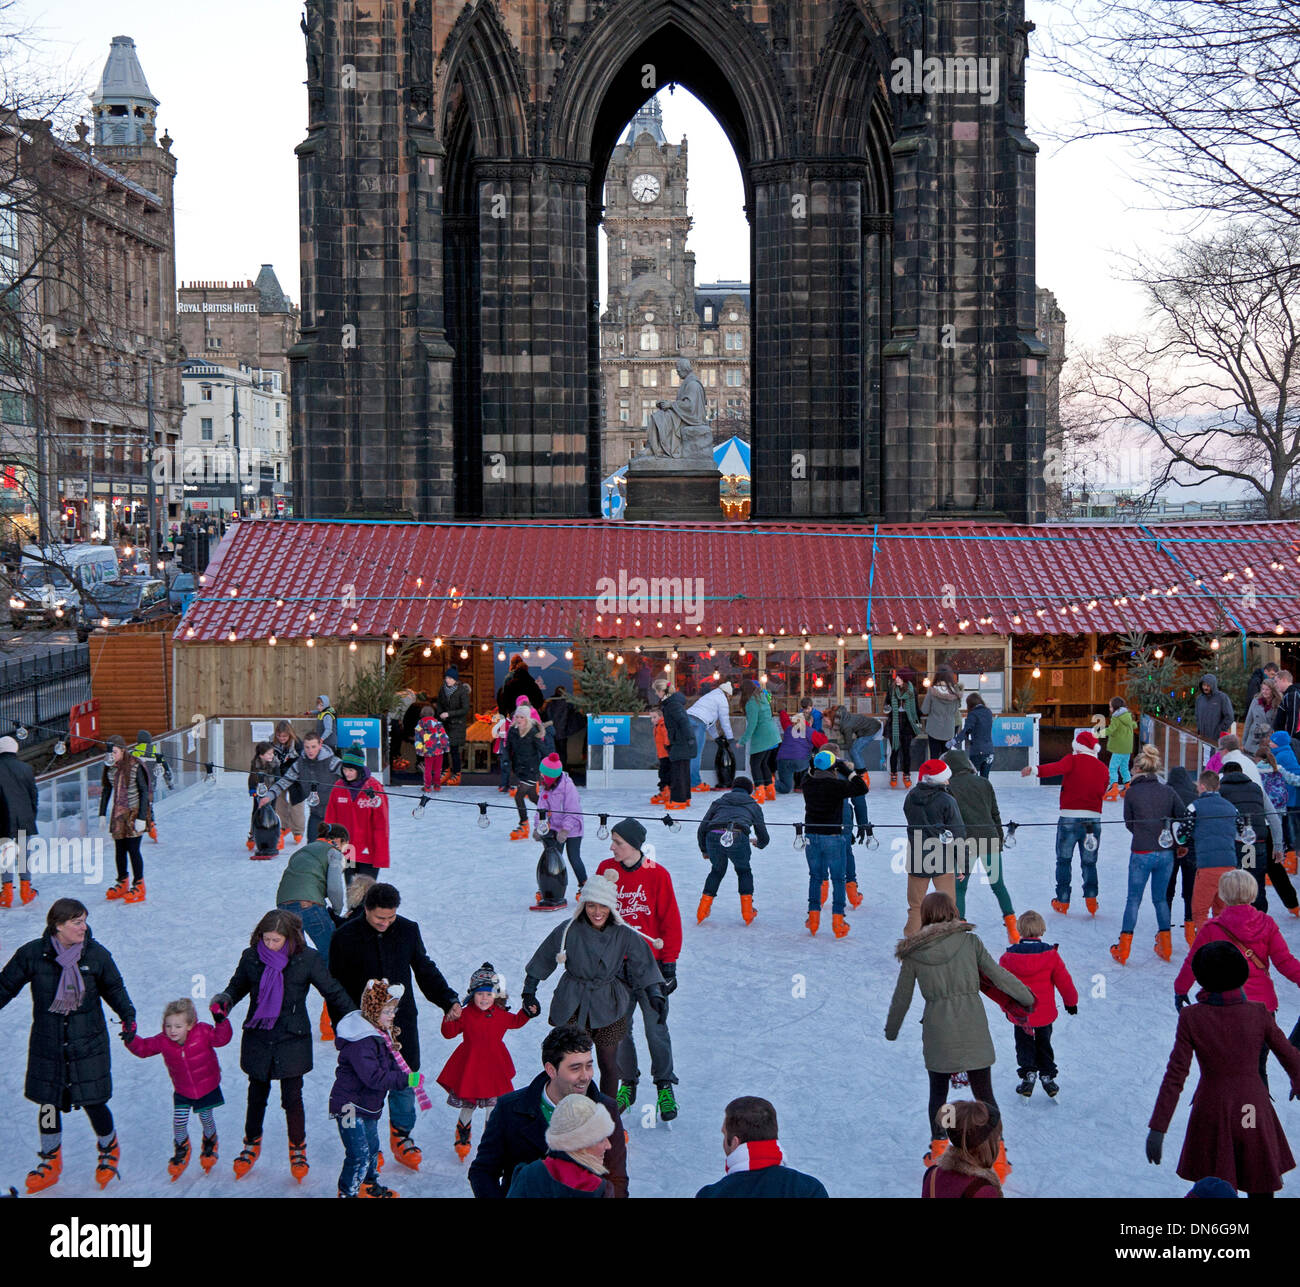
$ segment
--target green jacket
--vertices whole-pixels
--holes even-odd
[[[929,1071],[947,1074],[992,1066],[996,1058],[980,990],[981,976],[1030,1009],[1036,1002],[1032,990],[996,962],[973,931],[974,926],[961,920],[928,925],[898,943],[895,954],[901,965],[888,1015],[885,1032],[886,1040],[895,1040],[911,1003],[915,985],[919,982],[925,1006],[921,1021],[924,1064]]]
[[[301,847],[289,857],[277,889],[275,900],[277,904],[302,901],[322,905],[328,900],[336,913],[341,915],[345,910],[346,897],[342,871],[342,853],[328,842],[318,840]]]
[[[781,740],[781,732],[772,712],[771,701],[767,694],[760,692],[745,704],[744,712],[746,723],[743,742],[747,747],[751,757],[778,746]]]
[[[1105,739],[1109,751],[1114,754],[1131,754],[1135,745],[1136,723],[1130,711],[1125,708],[1112,715],[1106,728],[1102,730],[1101,738]]]

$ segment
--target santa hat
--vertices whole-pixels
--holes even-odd
[[[943,761],[939,759],[931,759],[924,762],[920,767],[918,774],[919,781],[943,785],[949,782],[952,776],[950,767]]]
[[[1077,730],[1073,738],[1072,747],[1075,752],[1093,755],[1098,755],[1099,743],[1095,735],[1089,729]]]

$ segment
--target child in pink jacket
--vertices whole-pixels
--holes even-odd
[[[221,1071],[216,1049],[230,1043],[233,1031],[227,1018],[221,1017],[215,1025],[198,1022],[196,1010],[191,999],[184,998],[166,1004],[162,1018],[163,1032],[145,1039],[137,1036],[127,1042],[127,1049],[140,1059],[161,1053],[174,1087],[173,1114],[174,1153],[167,1167],[173,1183],[188,1165],[191,1154],[187,1122],[192,1109],[198,1114],[202,1129],[201,1168],[209,1173],[217,1161],[217,1135],[212,1109],[225,1103],[220,1089]]]

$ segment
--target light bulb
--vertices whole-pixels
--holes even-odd
[[[1084,836],[1083,847],[1089,852],[1094,852],[1098,849],[1099,843],[1099,838],[1095,832],[1090,831]]]
[[[1003,849],[1010,848],[1015,846],[1015,834],[1018,828],[1018,823],[1012,821],[1007,824],[1005,830],[1005,835],[1002,844]]]
[[[268,639],[268,644],[273,647],[277,645],[278,641],[277,636],[273,634],[271,634]],[[391,647],[390,650],[391,653]]]
[[[433,643],[435,647],[441,648],[443,643],[442,636],[435,636]]]
[[[1037,665],[1033,667],[1031,674],[1033,679],[1037,679],[1041,678],[1041,668]]]
[[[386,654],[390,657],[394,656],[396,650],[391,642],[386,648]]]
[[[1153,655],[1155,659],[1159,660],[1163,659],[1164,655],[1164,650],[1159,648],[1154,651]]]
[[[564,655],[566,660],[572,660],[574,655],[572,649],[566,649]],[[504,659],[505,655],[503,651],[500,655],[500,659]]]
[[[735,842],[735,836],[732,828],[725,829],[719,839],[720,845],[725,848],[730,848],[734,846]]]
[[[868,676],[866,680],[866,684],[865,686],[869,689],[873,689],[875,685],[874,676]]]
[[[422,655],[425,659],[431,657],[432,653],[432,647],[426,646],[423,650]]]
[[[1161,849],[1169,849],[1173,847],[1174,843],[1174,836],[1172,830],[1167,823],[1163,828],[1158,839],[1158,844]]]
[[[1099,672],[1103,669],[1101,660],[1094,658],[1093,667],[1094,672]]]
[[[506,661],[506,654],[504,649],[499,649],[497,655],[497,661]]]
[[[544,837],[550,834],[551,829],[545,809],[538,812],[533,830],[535,835]]]
[[[606,840],[609,836],[608,819],[608,814],[599,814],[599,825],[597,833],[597,838]]]
[[[231,642],[235,642],[237,638],[236,631],[232,628],[228,634],[228,640]]]
[[[606,659],[612,662],[615,658],[615,653],[612,651],[606,651]]]
[[[354,652],[357,651],[357,645],[355,640],[349,643],[348,647],[350,652]]]
[[[1218,651],[1220,648],[1220,642],[1218,638],[1214,638],[1211,642],[1210,646],[1212,651]]]
[[[483,653],[489,651],[489,645],[486,641],[480,644],[480,649]]]
[[[478,806],[479,810],[479,816],[477,820],[477,825],[484,830],[490,826],[490,820],[487,814],[487,806],[486,802],[479,802]]]
[[[469,653],[467,649],[463,648],[460,651],[460,659],[465,660],[469,658]]]
[[[940,843],[946,846],[952,844],[954,840],[954,834],[946,827],[940,830],[939,837]]]
[[[309,637],[306,641],[306,645],[309,649],[314,647],[314,637]]]
[[[318,809],[320,802],[318,793],[314,788],[310,793],[307,801],[309,810],[313,810]]]

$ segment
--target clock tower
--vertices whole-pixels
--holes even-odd
[[[603,227],[607,241],[607,301],[601,320],[601,360],[605,429],[602,442],[602,473],[606,475],[623,465],[644,442],[646,418],[658,399],[673,399],[677,381],[674,360],[680,355],[696,359],[699,323],[695,308],[695,255],[685,247],[692,221],[687,211],[687,141],[670,145],[664,133],[659,102],[653,97],[635,114],[622,141],[613,150],[605,178]]]

